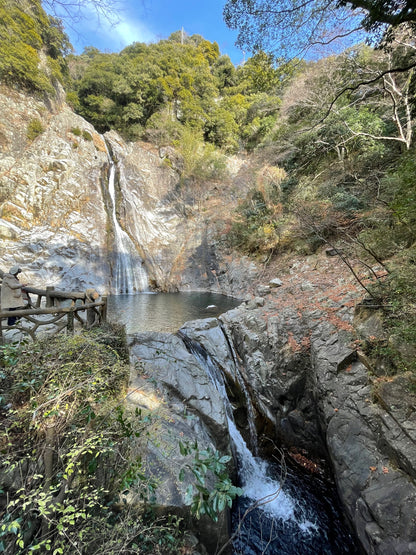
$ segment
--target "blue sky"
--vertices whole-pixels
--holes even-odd
[[[156,42],[167,37],[173,32],[183,28],[188,35],[199,34],[209,41],[218,43],[222,54],[228,54],[235,65],[240,64],[244,58],[243,52],[234,46],[237,33],[227,28],[223,20],[222,11],[226,0],[119,0],[117,12],[119,23],[111,25],[105,18],[98,19],[94,11],[91,7],[84,10],[84,18],[80,21],[71,25],[65,24],[66,31],[77,53],[81,53],[85,46],[94,46],[104,52],[117,52],[133,42]]]

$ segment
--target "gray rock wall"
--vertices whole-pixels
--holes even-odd
[[[410,384],[407,376],[381,379],[371,373],[360,360],[353,344],[351,332],[338,322],[331,322],[323,311],[306,309],[302,313],[294,307],[283,307],[276,314],[273,296],[278,295],[265,288],[266,297],[248,302],[216,319],[189,322],[181,329],[186,335],[201,343],[222,369],[227,378],[229,392],[237,398],[238,368],[255,405],[260,435],[263,431],[276,436],[285,446],[305,450],[309,457],[325,456],[330,463],[345,512],[366,553],[384,555],[416,553],[416,410],[416,395],[409,390]],[[342,315],[348,316],[340,300]]]
[[[64,103],[50,105],[13,90],[0,86],[0,267],[4,272],[17,263],[24,269],[23,281],[35,286],[53,285],[62,289],[84,289],[93,286],[103,294],[110,290],[111,277],[114,272],[114,233],[108,189],[109,151],[117,165],[116,178],[116,209],[118,221],[133,242],[146,268],[151,288],[163,291],[190,290],[210,290],[227,293],[240,293],[244,279],[252,279],[257,268],[221,258],[216,238],[216,211],[209,214],[201,210],[196,200],[179,186],[179,173],[166,154],[146,143],[125,143],[115,131],[100,136],[90,124],[76,114]],[[36,137],[28,138],[28,128],[35,121],[41,124],[43,130]],[[229,161],[232,171],[237,162]]]
[[[250,308],[247,304],[222,316],[223,323],[241,360],[245,378],[250,387],[257,409],[273,422],[277,436],[288,446],[308,449],[309,454],[322,455],[326,453],[332,466],[338,490],[347,515],[366,553],[387,555],[416,553],[416,487],[415,480],[416,432],[415,394],[409,394],[408,383],[404,377],[393,385],[393,380],[385,379],[377,388],[367,368],[358,360],[356,351],[351,347],[351,336],[323,318],[317,318],[316,311],[300,314],[295,310],[283,309],[278,316],[268,317],[266,312],[271,309],[266,302],[264,307]],[[310,347],[303,352],[299,347],[305,334],[310,334]]]
[[[180,453],[179,442],[192,444],[197,443],[200,450],[210,448],[230,455],[230,443],[223,400],[213,385],[206,372],[197,359],[187,351],[182,340],[174,335],[163,333],[142,333],[130,336],[129,343],[133,370],[127,399],[130,406],[145,410],[150,409],[155,419],[155,425],[146,446],[147,453],[145,463],[146,472],[158,484],[155,503],[161,512],[178,514],[184,518],[187,527],[194,530],[209,553],[214,553],[227,542],[229,535],[229,516],[227,510],[222,513],[217,523],[205,516],[198,520],[192,519],[186,499],[186,488],[197,480],[188,470],[183,482],[178,481],[180,470],[188,465],[192,466],[193,455],[185,457]],[[214,488],[213,474],[208,472],[206,486]],[[229,468],[230,476],[234,472],[232,464]],[[141,500],[129,499],[132,504]]]

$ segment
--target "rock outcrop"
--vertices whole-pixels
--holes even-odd
[[[24,281],[34,286],[52,285],[62,289],[81,289],[95,287],[103,294],[110,291],[116,263],[112,200],[109,195],[108,184],[110,161],[116,163],[115,197],[117,221],[130,239],[147,272],[150,288],[162,291],[185,290],[210,290],[227,293],[241,292],[243,282],[252,281],[257,271],[255,265],[242,261],[223,258],[216,238],[218,217],[215,205],[203,211],[199,209],[200,200],[192,189],[180,186],[179,163],[172,162],[176,154],[145,143],[126,143],[115,131],[100,136],[92,126],[62,102],[51,105],[19,92],[2,87],[0,91],[0,148],[0,238],[2,243],[0,266],[4,272],[17,263],[24,269]],[[230,159],[230,188],[244,162]],[[204,184],[205,198],[219,194],[216,184]],[[28,130],[35,121],[37,132],[28,135]]]
[[[201,450],[209,448],[221,451],[222,454],[230,454],[230,443],[223,400],[198,360],[187,351],[182,340],[175,335],[164,333],[142,333],[130,336],[129,343],[133,370],[127,400],[132,407],[152,411],[152,417],[155,421],[150,438],[146,445],[146,454],[145,467],[149,478],[157,483],[155,504],[159,511],[172,514],[178,514],[184,518],[187,527],[196,531],[203,545],[208,549],[208,553],[214,553],[227,542],[229,535],[227,511],[223,513],[217,523],[205,516],[198,520],[191,518],[186,497],[186,488],[196,480],[191,472],[186,473],[184,482],[179,481],[180,470],[188,465],[192,466],[192,456],[184,456],[180,453],[179,442],[191,445],[196,443]],[[213,476],[208,473],[206,486],[213,487]],[[234,473],[231,465],[230,474]],[[129,502],[136,502],[131,498]]]
[[[325,457],[330,463],[345,512],[365,552],[380,555],[416,553],[416,396],[410,389],[411,383],[406,375],[390,378],[377,376],[362,361],[366,362],[356,348],[353,320],[353,305],[359,302],[360,292],[344,279],[341,287],[335,282],[330,282],[328,272],[311,277],[305,299],[305,282],[294,273],[287,278],[279,289],[265,289],[264,304],[253,299],[216,319],[187,323],[182,330],[188,336],[200,342],[226,374],[231,391],[237,391],[236,366],[249,390],[258,415],[257,422],[268,434],[272,433],[286,446],[306,450],[309,457]]]

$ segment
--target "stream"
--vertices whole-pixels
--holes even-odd
[[[345,522],[335,487],[316,475],[304,473],[299,467],[287,468],[278,461],[266,460],[256,455],[257,440],[253,435],[254,423],[250,421],[251,410],[249,397],[246,398],[250,441],[249,449],[234,421],[232,405],[228,399],[223,376],[216,363],[199,343],[177,330],[187,321],[216,316],[240,304],[237,299],[211,293],[178,293],[166,294],[117,295],[109,297],[108,313],[109,319],[126,324],[127,333],[146,331],[165,331],[178,334],[186,347],[206,370],[208,376],[223,398],[238,476],[238,484],[244,492],[234,504],[232,512],[233,555],[357,555],[361,552]],[[241,379],[241,388],[246,389]]]
[[[316,476],[304,473],[298,468],[290,469],[276,461],[269,461],[254,455],[247,445],[236,425],[233,416],[233,408],[227,396],[224,378],[218,366],[200,344],[180,332],[179,333],[187,348],[205,368],[208,375],[224,400],[229,430],[238,476],[238,484],[243,490],[243,495],[234,503],[232,513],[233,555],[359,555],[360,551],[347,527],[343,517],[339,500],[334,487]]]

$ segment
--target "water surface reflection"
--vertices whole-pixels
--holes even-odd
[[[154,331],[175,332],[187,321],[203,318],[215,317],[239,305],[241,300],[214,293],[186,292],[168,293],[152,294],[146,293],[131,295],[113,295],[108,298],[108,317],[109,321],[125,324],[127,334],[145,331]]]

